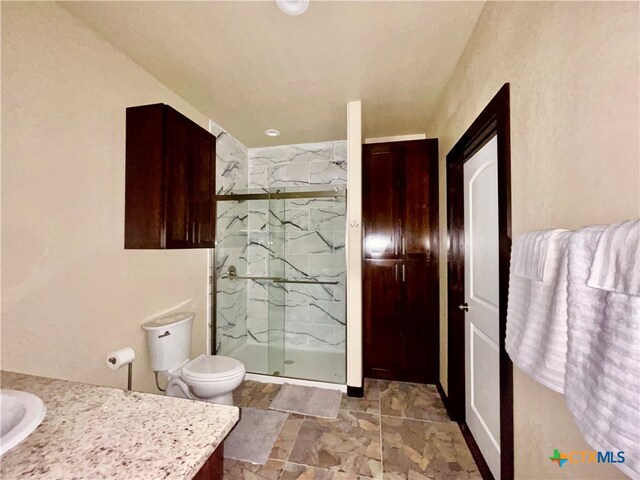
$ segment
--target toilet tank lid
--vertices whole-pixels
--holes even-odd
[[[166,328],[168,326],[177,326],[181,324],[191,320],[195,317],[195,313],[191,312],[180,312],[155,319],[142,325],[143,330],[158,330]]]

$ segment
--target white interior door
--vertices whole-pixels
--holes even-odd
[[[464,164],[464,217],[465,239],[465,301],[469,307],[465,317],[465,344],[466,422],[495,478],[500,479],[500,406],[499,383],[499,319],[498,194],[497,163],[497,137],[494,137]]]

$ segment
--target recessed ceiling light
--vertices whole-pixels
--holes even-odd
[[[276,137],[280,136],[280,131],[276,129],[268,129],[264,132],[266,136],[272,137]]]
[[[302,14],[306,11],[309,5],[309,0],[276,0],[278,7],[285,13],[289,15],[294,16]]]

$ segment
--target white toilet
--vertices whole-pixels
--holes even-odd
[[[152,369],[167,376],[166,395],[229,405],[233,405],[232,391],[243,382],[246,371],[244,364],[238,360],[225,356],[201,354],[193,360],[189,359],[192,328],[195,313],[183,312],[160,318],[142,325],[146,333],[151,365]]]

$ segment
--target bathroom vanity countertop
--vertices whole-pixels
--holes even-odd
[[[239,409],[235,407],[104,387],[2,371],[0,379],[0,388],[27,391],[39,396],[46,405],[46,415],[43,421],[31,435],[0,458],[0,477],[4,479],[134,479],[192,479],[239,420]]]

